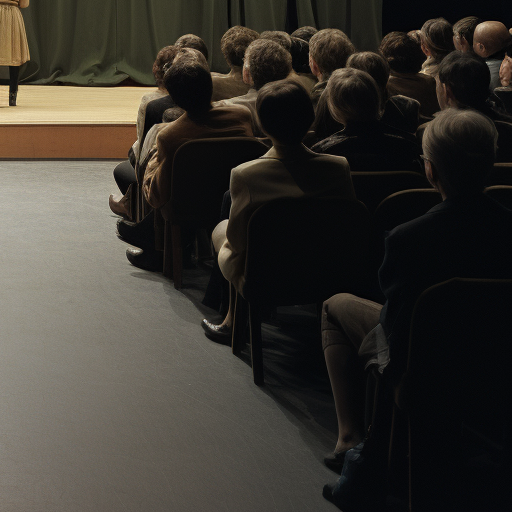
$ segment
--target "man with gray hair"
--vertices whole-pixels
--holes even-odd
[[[376,361],[383,370],[384,389],[391,389],[406,371],[410,323],[414,306],[419,295],[428,287],[454,277],[483,278],[512,278],[512,213],[483,193],[485,178],[493,166],[496,148],[497,132],[491,120],[476,111],[450,108],[439,113],[427,127],[424,135],[423,146],[426,174],[430,182],[441,194],[443,201],[422,216],[392,229],[385,241],[385,257],[379,272],[380,285],[386,301],[383,305],[348,294],[338,294],[324,302],[322,316],[322,342],[335,402],[339,428],[338,442],[333,453],[324,460],[331,469],[341,471],[345,453],[363,439],[361,405],[356,398],[361,396],[365,362]],[[324,496],[345,510],[346,487],[342,492],[339,485],[324,487]],[[379,428],[388,428],[387,405]],[[385,434],[378,437],[380,441],[387,439]]]

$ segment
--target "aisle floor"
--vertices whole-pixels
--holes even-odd
[[[116,218],[108,208],[108,194],[116,189],[112,176],[114,162],[16,162],[0,161],[0,237],[1,243],[0,296],[0,510],[8,512],[224,511],[251,512],[296,512],[337,510],[321,497],[322,486],[336,476],[322,465],[322,456],[334,446],[336,429],[333,404],[322,363],[315,315],[286,310],[265,330],[267,383],[262,389],[254,385],[246,355],[238,359],[228,348],[205,339],[199,323],[205,313],[214,319],[214,313],[199,304],[207,275],[203,269],[190,270],[185,276],[185,289],[179,293],[165,277],[133,268],[125,258],[126,245],[115,237]],[[290,333],[290,326],[302,333],[302,340]]]

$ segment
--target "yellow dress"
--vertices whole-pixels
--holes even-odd
[[[23,18],[19,8],[19,0],[0,0],[0,66],[19,66],[30,60],[29,50]]]

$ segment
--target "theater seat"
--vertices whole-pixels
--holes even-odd
[[[368,270],[368,252],[370,228],[370,216],[365,206],[358,201],[335,198],[320,198],[302,197],[276,200],[260,207],[252,216],[248,225],[248,237],[245,276],[245,285],[241,294],[237,293],[232,345],[234,354],[238,354],[244,340],[246,321],[242,302],[247,300],[253,374],[255,384],[264,384],[261,327],[262,309],[279,306],[319,303],[336,293],[344,291],[364,296]]]
[[[175,288],[180,289],[182,285],[182,229],[193,230],[204,228],[210,233],[218,222],[224,193],[229,189],[229,185],[231,169],[244,162],[258,158],[267,151],[267,147],[257,139],[246,137],[231,137],[227,138],[198,139],[187,142],[178,148],[173,161],[171,200],[160,210],[165,221],[164,258],[164,275],[173,278]]]

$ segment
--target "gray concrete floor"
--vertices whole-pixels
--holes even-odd
[[[232,355],[229,348],[206,340],[199,324],[206,310],[199,305],[200,287],[177,292],[165,277],[133,268],[125,258],[125,245],[115,237],[116,218],[108,209],[108,195],[116,188],[112,176],[114,162],[4,162],[0,164],[0,510],[5,512],[224,511],[320,511],[337,510],[320,496],[323,484],[336,477],[320,461],[335,444],[334,408],[321,369],[308,372],[309,348],[290,349],[287,354],[265,353],[269,366],[268,383],[263,389],[254,386],[247,362]],[[282,332],[282,324],[267,328],[267,332]],[[196,274],[189,273],[190,284],[196,283]],[[293,344],[284,334],[283,345]]]

